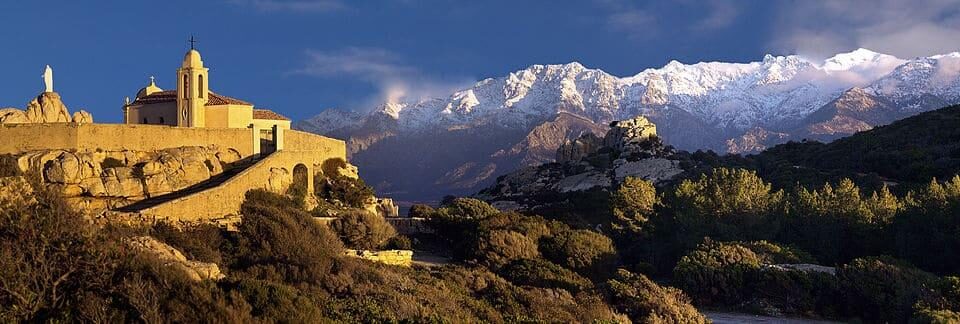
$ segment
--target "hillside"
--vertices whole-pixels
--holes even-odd
[[[960,74],[954,67],[960,60],[960,53],[905,59],[861,49],[819,61],[797,55],[764,57],[762,61],[743,63],[714,62],[687,64],[673,61],[659,69],[648,69],[632,76],[620,77],[576,63],[531,66],[500,77],[489,78],[446,96],[417,100],[402,98],[381,104],[365,114],[329,109],[310,119],[298,122],[296,128],[346,139],[351,157],[381,193],[403,199],[437,199],[446,194],[469,194],[492,183],[496,177],[523,167],[551,161],[549,156],[564,140],[571,140],[587,132],[602,134],[610,122],[643,115],[659,126],[659,134],[666,144],[688,151],[703,149],[724,153],[752,153],[792,140],[812,139],[829,141],[928,110],[960,103]]]
[[[760,173],[767,179],[783,186],[789,186],[793,183],[813,184],[838,177],[865,177],[883,180],[889,183],[905,182],[912,183],[924,183],[933,178],[946,179],[960,172],[960,106],[952,106],[927,112],[853,135],[827,144],[816,142],[793,142],[776,146],[756,155],[747,157],[755,162]]]

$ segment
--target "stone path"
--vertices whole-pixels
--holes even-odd
[[[702,312],[706,316],[716,324],[729,324],[752,323],[767,323],[771,324],[775,323],[780,324],[826,324],[841,323],[841,322],[796,318],[787,318],[764,316],[741,313],[717,312]]]

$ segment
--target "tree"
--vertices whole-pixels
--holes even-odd
[[[783,191],[773,191],[771,185],[763,181],[755,172],[742,169],[717,168],[702,176],[697,181],[685,180],[675,189],[672,205],[677,223],[684,229],[694,234],[692,239],[697,240],[705,236],[715,237],[722,240],[734,240],[767,239],[775,232],[778,226],[772,222],[776,217],[770,217],[782,211],[784,196]]]
[[[651,182],[641,179],[633,177],[627,177],[619,186],[617,190],[611,194],[611,203],[613,218],[612,228],[622,236],[632,236],[636,234],[647,233],[651,231],[648,224],[651,216],[654,212],[654,206],[659,203],[655,187]]]

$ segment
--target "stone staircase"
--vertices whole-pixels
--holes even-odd
[[[141,200],[129,205],[114,209],[113,212],[120,213],[138,213],[143,210],[196,193],[204,191],[218,186],[246,170],[256,164],[259,159],[246,159],[219,174],[213,176],[208,179],[181,190]]]

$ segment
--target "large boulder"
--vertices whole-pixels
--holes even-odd
[[[67,108],[63,103],[59,94],[55,92],[44,92],[29,103],[26,112],[27,119],[34,123],[67,123],[73,120]]]
[[[81,177],[81,161],[75,154],[68,152],[63,152],[55,159],[48,161],[44,167],[43,172],[45,180],[50,183],[61,184],[76,184],[80,183]]]
[[[80,110],[78,111],[73,113],[72,122],[81,124],[92,123],[94,122],[92,114],[84,110]]]
[[[152,237],[148,236],[141,236],[130,239],[128,243],[132,248],[141,252],[150,254],[156,257],[166,266],[183,271],[190,278],[195,281],[208,280],[219,280],[226,277],[220,270],[217,264],[196,261],[187,259],[179,250]]]
[[[29,123],[27,116],[24,111],[19,109],[13,108],[4,108],[0,110],[0,124],[10,124],[25,123]]]
[[[655,125],[643,116],[639,116],[628,120],[616,121],[610,124],[611,129],[606,134],[603,141],[603,145],[624,152],[630,152],[643,142],[648,139],[657,135]]]

